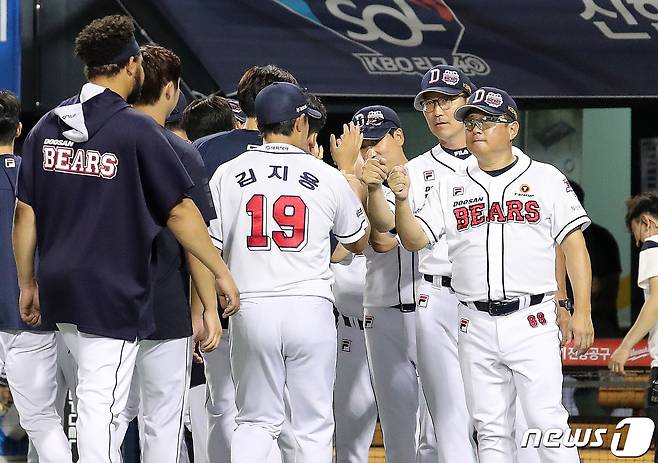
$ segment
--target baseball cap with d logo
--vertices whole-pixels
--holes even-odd
[[[399,117],[394,110],[388,107],[380,105],[376,105],[363,108],[356,112],[352,119],[354,125],[361,128],[363,134],[364,140],[381,140],[390,130],[400,128],[401,124]]]
[[[467,103],[456,110],[454,114],[455,119],[462,122],[472,110],[478,110],[490,115],[497,116],[507,115],[513,121],[518,120],[518,109],[516,103],[508,93],[503,90],[492,87],[482,87],[476,91],[467,99]]]
[[[257,94],[255,101],[255,106],[256,118],[260,124],[272,124],[295,119],[302,114],[318,119],[322,117],[320,112],[308,106],[306,96],[301,88],[291,83],[283,82],[275,82],[266,87]]]
[[[459,69],[455,67],[447,65],[438,65],[426,72],[421,81],[421,89],[414,99],[414,108],[422,112],[422,107],[423,95],[430,92],[435,92],[450,96],[455,96],[463,93],[468,96],[472,94],[476,87],[466,75]]]

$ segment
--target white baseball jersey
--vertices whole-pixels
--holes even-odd
[[[638,286],[644,290],[645,299],[649,298],[650,290],[650,282],[651,278],[658,277],[658,235],[654,235],[647,239],[642,246],[639,257],[638,280]],[[658,324],[656,324],[649,333],[649,348],[652,359],[652,367],[658,367]]]
[[[406,166],[410,182],[409,201],[412,209],[415,213],[422,208],[429,193],[438,182],[447,177],[463,171],[470,165],[477,165],[477,160],[473,155],[463,156],[469,152],[465,149],[452,152],[439,145],[409,161]],[[449,260],[446,240],[442,237],[433,246],[418,251],[419,270],[421,274],[451,276],[452,270],[452,265]],[[514,146],[513,153],[518,157],[525,157],[524,153]]]
[[[409,200],[410,206],[414,212],[422,208],[426,198],[433,187],[442,179],[464,170],[467,165],[476,163],[475,157],[470,156],[465,159],[461,159],[446,151],[440,144],[411,160],[405,165],[410,181]],[[418,251],[419,269],[421,274],[448,276],[452,273],[448,255],[446,239],[440,239],[431,247]]]
[[[340,262],[330,264],[334,275],[334,283],[332,288],[335,300],[334,305],[341,314],[358,318],[363,320],[363,301],[366,270],[366,257],[362,254],[352,254]]]
[[[302,150],[289,144],[268,143],[253,148],[218,168],[209,184],[217,212],[217,219],[210,222],[209,232],[215,246],[223,251],[223,256],[235,279],[243,299],[272,296],[321,296],[333,301],[331,289],[332,275],[330,268],[330,243],[329,234],[332,230],[339,242],[349,244],[356,242],[365,234],[367,220],[361,204],[344,177],[336,170]]]
[[[493,176],[483,171],[476,165],[470,166],[463,172],[447,178],[431,191],[424,206],[416,215],[432,245],[445,234],[453,270],[452,286],[461,301],[503,300],[528,295],[556,292],[557,288],[555,276],[555,243],[560,243],[568,233],[578,227],[584,228],[591,223],[566,178],[553,166],[532,160],[525,156],[519,156],[512,167],[499,175]]]
[[[418,272],[418,257],[416,253],[411,253],[399,245],[386,253],[377,253],[369,246],[363,251],[366,258],[366,284],[364,296],[364,307],[390,307],[402,304],[414,304],[416,290],[421,278]],[[387,201],[394,207],[394,195],[388,187],[382,186]]]

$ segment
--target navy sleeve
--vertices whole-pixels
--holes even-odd
[[[178,156],[162,133],[153,125],[152,127],[146,126],[138,138],[137,149],[137,159],[139,166],[139,175],[147,204],[161,226],[165,226],[170,212],[185,196],[188,191],[194,185],[182,164]]]
[[[35,146],[33,132],[32,130],[28,135],[23,144],[19,171],[17,183],[17,198],[24,203],[33,206],[34,190],[34,163],[37,156],[34,152]]]
[[[183,164],[194,184],[193,188],[186,193],[195,203],[202,215],[206,224],[217,217],[209,187],[204,164],[198,150],[190,144],[186,148],[186,152],[181,158]]]

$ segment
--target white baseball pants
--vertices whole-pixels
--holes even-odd
[[[206,422],[207,434],[206,438],[207,458],[210,463],[230,463],[231,441],[236,427],[237,408],[235,400],[235,388],[231,371],[230,354],[230,329],[224,329],[219,345],[214,351],[202,354],[204,361],[204,369],[207,383],[205,388],[206,392],[204,418]],[[283,426],[279,441],[279,446],[273,446],[266,463],[282,463],[282,454],[286,455],[284,443],[295,438],[286,436],[291,433],[287,423]],[[283,458],[284,463],[294,463],[294,460]],[[196,437],[193,432],[196,453]],[[282,448],[281,453],[278,447]]]
[[[240,311],[230,320],[231,364],[236,389],[237,425],[231,444],[231,463],[261,463],[265,461],[275,441],[279,436],[286,417],[285,388],[289,393],[289,409],[290,425],[295,439],[294,458],[296,463],[330,463],[332,458],[332,442],[334,427],[332,404],[336,359],[336,331],[331,302],[323,298],[310,296],[282,296],[242,300]]]
[[[338,343],[335,386],[334,392],[335,443],[336,463],[363,463],[368,461],[368,456],[374,433],[377,419],[377,407],[367,359],[363,321],[354,317],[350,317],[339,314],[337,325],[337,339]]]
[[[144,340],[140,341],[127,405],[118,417],[119,425],[115,442],[119,451],[130,421],[139,416],[141,423],[140,429],[141,461],[147,463],[178,463],[180,448],[183,437],[183,416],[187,403],[192,357],[192,348],[191,337],[168,340]]]
[[[206,409],[206,401],[207,391],[206,384],[202,384],[191,388],[188,393],[188,405],[190,428],[193,440],[194,463],[209,463],[208,452],[208,417]]]
[[[433,427],[426,406],[422,406],[418,396],[422,394],[419,384],[416,368],[417,359],[416,338],[416,312],[404,313],[395,308],[373,308],[365,307],[364,323],[367,353],[383,435],[387,463],[435,463],[438,459]]]
[[[21,427],[26,431],[36,450],[42,455],[41,463],[62,463],[71,462],[72,458],[69,443],[63,431],[62,422],[56,407],[56,396],[57,352],[54,332],[8,331],[0,331],[0,370],[4,369],[16,408],[19,414]]]
[[[517,394],[529,427],[543,430],[568,428],[568,414],[562,403],[562,369],[560,351],[559,330],[557,325],[555,302],[551,300],[517,311],[507,316],[496,317],[459,304],[459,354],[468,407],[478,433],[478,453],[480,463],[508,463],[517,458],[517,445],[514,438],[515,402]],[[578,449],[565,447],[549,448],[542,446],[538,450],[542,463],[579,463]]]
[[[76,391],[78,402],[78,410],[77,428],[79,463],[120,463],[119,447],[116,443],[116,431],[119,425],[119,415],[126,406],[139,344],[135,342],[97,336],[79,332],[74,324],[57,324],[63,339],[77,363],[78,369],[78,385]]]
[[[438,461],[459,461],[465,463],[476,463],[477,459],[473,437],[474,425],[468,414],[457,350],[458,322],[458,301],[450,288],[436,286],[423,280],[419,288],[419,302],[417,306],[416,325],[416,339],[418,354],[417,368],[435,431],[437,442]]]

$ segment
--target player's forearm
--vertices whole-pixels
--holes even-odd
[[[192,279],[191,303],[192,315],[201,318],[204,310],[217,310],[217,295],[215,285],[214,276],[212,272],[195,257],[189,253],[187,253],[188,268]]]
[[[393,249],[397,248],[399,244],[398,240],[388,234],[380,233],[375,230],[371,230],[370,237],[370,244],[373,250],[378,253],[384,253],[388,252]]]
[[[620,347],[628,349],[632,349],[639,341],[643,339],[658,322],[658,294],[656,295],[650,295],[648,299],[645,302],[637,319],[629,331],[624,338]]]
[[[395,215],[390,209],[388,202],[381,187],[379,187],[374,189],[368,188],[367,214],[373,228],[377,231],[384,233],[389,231],[395,227]]]
[[[397,233],[404,248],[412,252],[417,251],[425,247],[429,244],[429,239],[413,214],[408,199],[401,201],[396,199],[395,212],[395,226]]]
[[[33,284],[35,279],[34,264],[37,241],[36,234],[36,219],[32,207],[18,200],[15,210],[13,232],[13,248],[17,269],[19,284],[22,287]]]
[[[563,300],[568,298],[567,290],[567,285],[566,281],[567,275],[566,265],[564,253],[560,245],[556,246],[556,272],[557,292],[555,297],[558,301]]]
[[[341,244],[339,242],[330,259],[331,263],[338,263],[342,261],[346,258],[352,253]]]
[[[564,251],[567,271],[573,289],[574,297],[574,309],[575,313],[581,313],[591,317],[591,283],[592,279],[590,258],[586,247],[584,237],[581,230],[575,230],[564,239],[561,244],[562,250]]]
[[[206,226],[200,213],[193,201],[186,198],[173,208],[167,221],[167,225],[183,248],[198,259],[213,273],[216,278],[224,278],[230,275],[229,271],[210,239]]]

